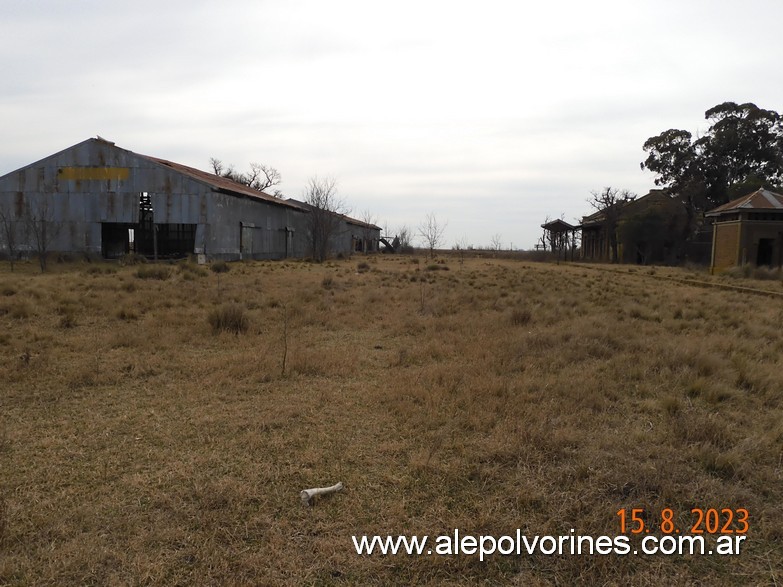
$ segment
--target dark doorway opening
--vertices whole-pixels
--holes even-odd
[[[131,251],[131,241],[129,231],[134,225],[123,223],[102,223],[101,228],[102,242],[102,257],[109,259],[116,259],[121,257]]]
[[[756,264],[758,266],[771,266],[773,262],[774,239],[762,238],[759,241]]]
[[[105,258],[112,259],[119,258],[125,254],[132,252],[151,258],[181,258],[193,253],[195,245],[196,224],[178,223],[154,224],[154,212],[150,196],[147,192],[141,192],[139,202],[139,220],[138,224],[120,223],[102,223],[102,253]]]

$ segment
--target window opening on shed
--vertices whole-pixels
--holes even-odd
[[[139,209],[139,223],[144,224],[148,221],[151,223],[153,219],[153,208],[151,198],[148,192],[140,192]]]

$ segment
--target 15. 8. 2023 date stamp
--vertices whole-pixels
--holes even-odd
[[[678,534],[682,533],[695,534],[746,535],[749,529],[749,511],[744,508],[691,508],[690,517],[684,520],[685,515],[679,515],[671,508],[662,508],[658,513],[641,508],[621,509],[615,512],[619,519],[620,534],[645,534],[656,531],[665,534]]]

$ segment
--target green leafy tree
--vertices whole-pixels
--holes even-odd
[[[777,112],[759,108],[751,103],[739,105],[732,102],[726,102],[708,110],[704,115],[712,124],[707,134],[695,142],[701,153],[710,196],[716,202],[729,196],[732,187],[744,183],[775,185],[783,179],[783,121]]]
[[[684,206],[687,221],[682,225],[681,233],[674,243],[682,252],[687,242],[696,233],[702,212],[762,187],[770,187],[783,182],[783,120],[777,112],[760,108],[751,103],[739,104],[732,102],[724,102],[705,111],[705,119],[711,122],[707,134],[695,139],[688,130],[670,129],[648,139],[642,147],[648,156],[640,165],[656,174],[655,184],[665,188],[668,194],[679,199]]]
[[[762,109],[751,103],[740,104],[725,102],[706,111],[705,117],[712,124],[706,134],[694,140],[692,134],[686,130],[670,129],[648,139],[642,146],[648,157],[641,164],[642,169],[647,169],[658,175],[655,184],[667,188],[669,193],[682,199],[692,221],[698,212],[724,203],[734,196],[761,186],[772,186],[783,182],[783,118],[775,111]]]

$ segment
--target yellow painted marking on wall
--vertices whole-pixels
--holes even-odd
[[[127,180],[129,176],[129,168],[123,167],[63,167],[58,170],[59,178],[65,180]]]

